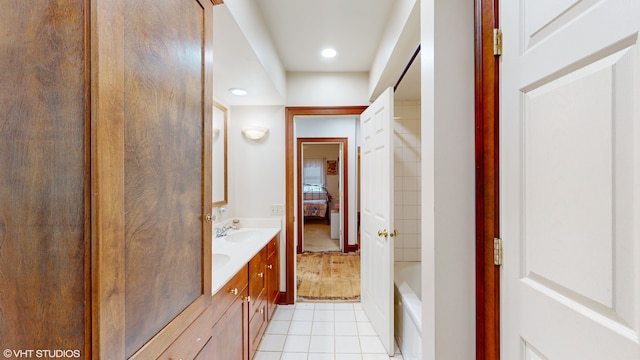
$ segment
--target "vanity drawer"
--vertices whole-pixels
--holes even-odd
[[[250,260],[249,265],[249,275],[251,279],[262,274],[262,277],[264,277],[265,265],[266,264],[267,250],[265,246]]]
[[[255,276],[250,280],[249,285],[249,292],[250,300],[249,305],[250,317],[258,310],[259,305],[265,297],[265,275],[261,276],[263,277]]]
[[[211,318],[213,310],[210,305],[194,322],[189,325],[186,329],[163,353],[159,358],[164,359],[193,359],[205,346],[212,337],[212,329],[209,320]]]
[[[212,325],[216,324],[224,313],[234,301],[238,297],[239,297],[244,290],[248,285],[248,266],[243,266],[234,277],[225,284],[213,297],[212,301],[213,313],[212,317],[213,321]]]

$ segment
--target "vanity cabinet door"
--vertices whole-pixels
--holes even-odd
[[[204,352],[196,359],[209,360],[249,360],[249,332],[248,328],[249,322],[249,303],[247,299],[249,289],[245,287],[238,295],[222,316],[213,327],[213,337]]]
[[[279,278],[280,274],[279,251],[279,236],[275,236],[269,243],[267,247],[268,256],[266,266],[266,284],[267,300],[266,298],[267,306],[267,321],[271,321],[276,308],[279,296]]]
[[[267,313],[265,304],[266,292],[266,266],[267,248],[266,246],[252,258],[249,263],[249,294],[250,298],[249,307],[249,354],[251,359],[256,352],[262,335],[266,328],[266,317]]]
[[[250,303],[250,310],[252,314],[256,313],[259,309],[259,303],[264,300],[266,285],[266,278],[265,274],[266,266],[266,246],[252,258],[249,263],[249,295],[251,300]]]

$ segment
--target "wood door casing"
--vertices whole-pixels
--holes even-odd
[[[499,185],[498,178],[499,170],[498,123],[499,119],[498,94],[498,77],[499,57],[495,56],[493,50],[493,30],[498,27],[498,0],[478,0],[475,6],[475,30],[476,34],[475,51],[475,67],[476,101],[475,105],[476,139],[475,151],[476,155],[476,359],[500,359],[499,303],[500,295],[499,268],[493,264],[493,238],[499,236]]]
[[[0,30],[2,34],[0,60],[0,181],[0,348],[12,350],[45,349],[73,349],[84,358],[90,358],[90,305],[85,299],[90,298],[89,273],[89,233],[88,219],[90,214],[88,172],[89,151],[88,124],[88,53],[86,44],[88,1],[67,0],[54,2],[5,2],[0,13]]]
[[[342,168],[340,174],[343,179],[344,188],[340,189],[343,193],[342,197],[343,199],[340,210],[343,216],[343,221],[345,225],[343,232],[343,248],[345,253],[358,250],[357,246],[349,246],[348,241],[349,237],[348,224],[349,203],[348,198],[349,198],[348,183],[348,138],[297,138],[297,154],[302,154],[302,148],[304,143],[338,143],[341,147],[342,155],[339,163]],[[301,156],[298,156],[297,173],[298,205],[297,218],[303,219],[304,215],[304,211],[301,205],[303,201],[302,197],[303,175],[303,160]],[[302,236],[299,235],[297,241],[297,254],[303,253]],[[298,234],[302,234],[304,230],[303,220],[298,222]],[[328,207],[327,212],[332,211]],[[331,216],[330,213],[326,215]]]
[[[285,181],[285,220],[286,238],[285,244],[286,248],[285,253],[286,289],[284,294],[280,298],[280,303],[285,304],[293,304],[295,300],[295,255],[294,220],[295,216],[294,201],[295,168],[294,159],[294,148],[295,144],[294,133],[294,126],[295,116],[306,115],[359,115],[367,106],[346,106],[344,107],[285,107],[285,172],[286,176]]]

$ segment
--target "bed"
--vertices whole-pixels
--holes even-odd
[[[328,225],[330,222],[329,209],[330,207],[331,197],[326,188],[320,185],[305,184],[303,188],[303,216],[307,219],[325,219]]]

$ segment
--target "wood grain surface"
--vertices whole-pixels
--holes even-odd
[[[298,262],[297,269],[297,274],[298,294],[299,300],[359,300],[360,296],[360,258],[359,254],[350,253],[328,252],[326,253],[305,253],[297,255]]]

